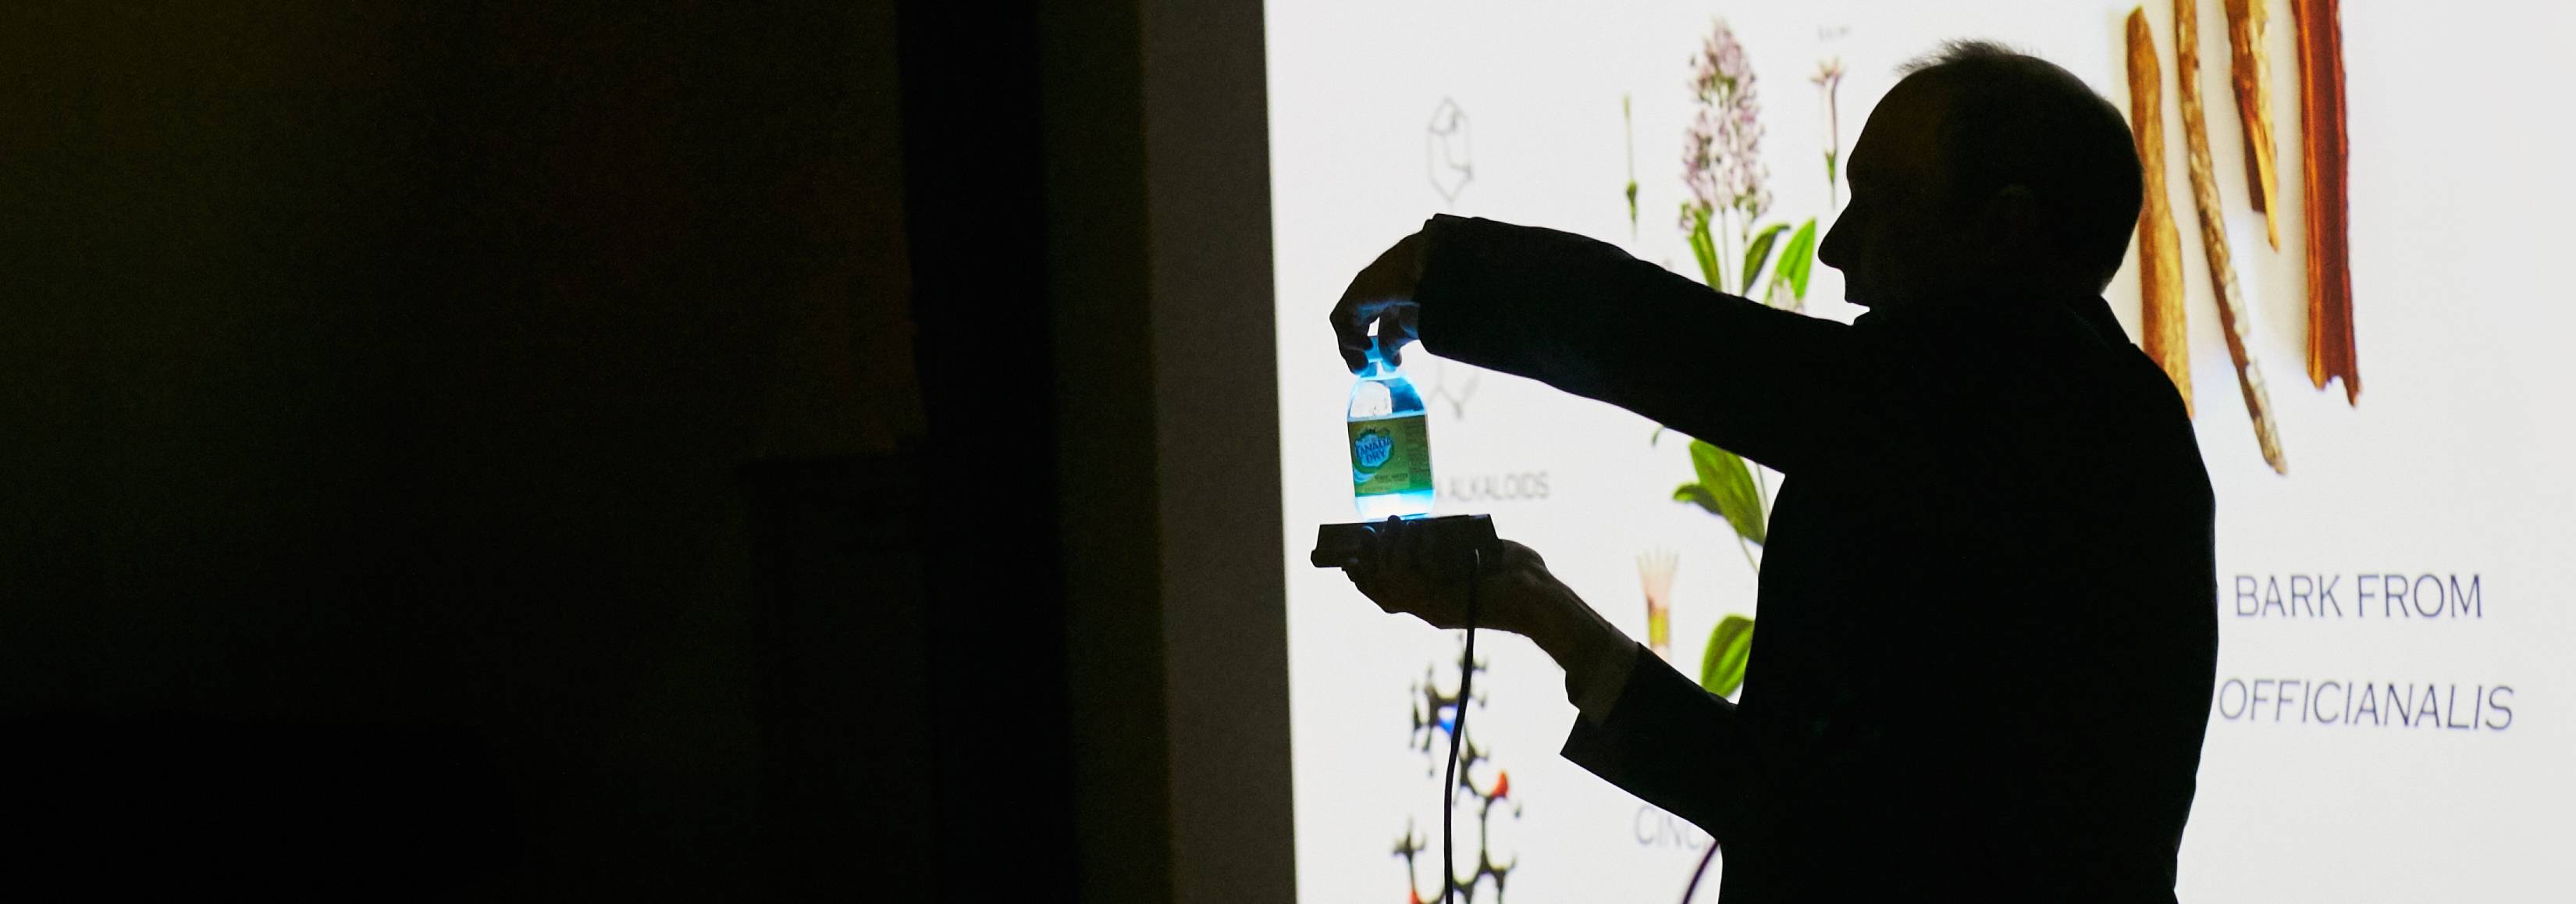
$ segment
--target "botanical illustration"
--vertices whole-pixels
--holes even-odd
[[[1759,285],[1761,302],[1790,310],[1802,310],[1815,255],[1819,219],[1808,216],[1793,229],[1787,220],[1772,221],[1768,169],[1760,161],[1761,122],[1757,80],[1743,47],[1725,21],[1719,19],[1692,60],[1691,82],[1697,111],[1684,137],[1683,180],[1691,192],[1678,217],[1705,281],[1710,287],[1751,297]],[[1697,506],[1726,520],[1747,563],[1759,572],[1758,548],[1766,541],[1770,484],[1768,471],[1712,443],[1694,439],[1689,443],[1694,479],[1675,488],[1672,499]],[[1751,618],[1730,614],[1713,632],[1703,657],[1701,683],[1713,693],[1732,694],[1739,685],[1753,627]],[[1837,99],[1844,66],[1837,57],[1821,60],[1811,82],[1818,88],[1826,122],[1823,157],[1830,198],[1838,199],[1839,127]],[[1730,281],[1727,264],[1736,268]]]
[[[2195,413],[2179,239],[2173,220],[2165,161],[2161,69],[2143,9],[2133,9],[2126,21],[2127,62],[2134,147],[2141,161],[2156,162],[2142,167],[2143,193],[2136,243],[2141,297],[2140,346],[2174,384],[2189,416]]]
[[[1637,562],[1641,585],[1647,609],[1647,646],[1661,658],[1670,661],[1670,604],[1672,583],[1678,564],[1678,554],[1666,549],[1639,555]]]
[[[1695,115],[1684,136],[1683,180],[1690,191],[1678,217],[1705,285],[1787,310],[1802,311],[1815,256],[1820,221],[1813,215],[1797,222],[1772,218],[1769,172],[1758,153],[1763,135],[1757,79],[1742,45],[1724,19],[1718,19],[1690,63]],[[1757,551],[1766,542],[1771,490],[1768,470],[1712,443],[1692,438],[1689,447],[1694,479],[1675,488],[1672,499],[1702,508],[1726,521],[1747,563],[1759,574],[1761,561]],[[1749,616],[1728,613],[1713,629],[1700,658],[1699,681],[1710,694],[1733,695],[1741,688],[1756,624]],[[1810,81],[1818,89],[1825,115],[1823,160],[1830,203],[1838,203],[1840,151],[1837,99],[1844,68],[1839,58],[1822,59]],[[1668,616],[1671,567],[1669,560],[1640,560],[1640,574],[1647,587],[1650,638]],[[1689,902],[1719,850],[1712,843],[1695,870],[1682,898]]]
[[[2307,301],[2306,372],[2317,390],[2340,379],[2349,404],[2357,404],[2359,380],[2353,343],[2348,241],[2343,70],[2337,0],[2291,0],[2298,54],[2303,210],[2306,220]],[[2174,77],[2183,130],[2186,171],[2224,338],[2261,455],[2274,472],[2287,475],[2287,461],[2270,393],[2252,349],[2249,301],[2239,283],[2209,142],[2201,90],[2197,0],[2173,0]],[[2146,196],[2139,224],[2142,346],[2174,382],[2189,411],[2193,406],[2184,324],[2179,252],[2170,219],[2162,135],[2161,68],[2143,5],[2127,17],[2127,76],[2131,99],[2130,124],[2144,169]],[[2271,106],[2266,5],[2258,0],[2221,0],[2231,48],[2230,82],[2242,129],[2249,206],[2264,217],[2266,250],[2278,252],[2282,210]]]
[[[1759,144],[1763,135],[1756,79],[1740,43],[1723,20],[1719,20],[1693,60],[1692,84],[1697,110],[1684,140],[1683,175],[1691,196],[1681,207],[1679,225],[1685,231],[1704,279],[1712,288],[1751,297],[1759,286],[1762,301],[1795,310],[1802,308],[1817,239],[1817,222],[1811,216],[1792,231],[1789,222],[1765,222],[1771,203],[1767,169],[1760,161]],[[1735,280],[1726,278],[1729,264],[1735,265]]]
[[[2187,155],[2187,172],[2199,217],[2200,232],[2226,341],[2262,455],[2275,472],[2286,475],[2287,465],[2267,387],[2258,363],[2253,357],[2250,335],[2252,320],[2233,264],[2207,136],[2206,120],[2199,88],[2199,65],[2195,0],[2175,0],[2177,86]]]
[[[2302,140],[2301,159],[2307,239],[2307,371],[2314,387],[2321,390],[2334,380],[2341,380],[2349,405],[2356,404],[2360,387],[2354,343],[2348,241],[2348,141],[2339,0],[2295,0],[2291,5],[2295,26]]]

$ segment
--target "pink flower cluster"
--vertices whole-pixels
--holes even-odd
[[[1754,76],[1741,46],[1724,20],[1718,19],[1700,51],[1694,55],[1692,84],[1698,108],[1686,137],[1683,159],[1685,181],[1693,196],[1681,213],[1681,225],[1688,229],[1696,213],[1714,219],[1720,211],[1732,210],[1741,215],[1737,223],[1749,225],[1766,213],[1772,197],[1767,188],[1768,171],[1757,158],[1762,130]]]

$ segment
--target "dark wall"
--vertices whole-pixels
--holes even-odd
[[[744,464],[769,459],[877,460],[926,434],[913,362],[892,3],[705,4],[672,0],[527,4],[406,1],[9,5],[0,14],[0,645],[0,727],[16,764],[0,783],[46,802],[19,817],[76,819],[119,842],[59,848],[115,864],[160,862],[187,848],[257,881],[389,881],[468,897],[722,899],[764,895],[758,555]]]

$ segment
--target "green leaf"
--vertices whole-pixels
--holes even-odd
[[[1674,495],[1676,501],[1692,502],[1724,518],[1741,538],[1758,546],[1766,540],[1766,515],[1762,498],[1747,465],[1740,456],[1695,438],[1689,446],[1698,482],[1677,488]]]
[[[1728,614],[1713,630],[1704,652],[1700,676],[1700,685],[1711,693],[1723,696],[1733,693],[1742,683],[1749,657],[1749,652],[1754,626],[1754,619],[1738,614]]]
[[[1700,483],[1686,483],[1677,487],[1673,494],[1674,501],[1694,504],[1713,514],[1723,517],[1723,507],[1717,500],[1716,495]]]
[[[1778,235],[1787,228],[1786,223],[1772,225],[1755,236],[1747,246],[1743,268],[1741,272],[1742,282],[1741,293],[1749,294],[1762,267],[1769,257]]]
[[[1774,284],[1787,283],[1794,298],[1804,301],[1815,256],[1817,220],[1811,217],[1801,225],[1782,250],[1782,257],[1775,271]]]
[[[1709,230],[1709,211],[1693,209],[1691,213],[1693,222],[1689,236],[1689,242],[1707,285],[1714,289],[1723,290],[1724,284],[1721,267],[1718,261],[1713,238]]]

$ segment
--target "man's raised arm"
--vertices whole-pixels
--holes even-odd
[[[1838,447],[1859,407],[1855,387],[1859,374],[1849,327],[1725,295],[1592,239],[1553,230],[1439,215],[1355,280],[1334,318],[1346,354],[1365,347],[1368,322],[1418,337],[1429,350],[1454,360],[1539,380],[1562,390],[1616,405],[1789,473]]]

